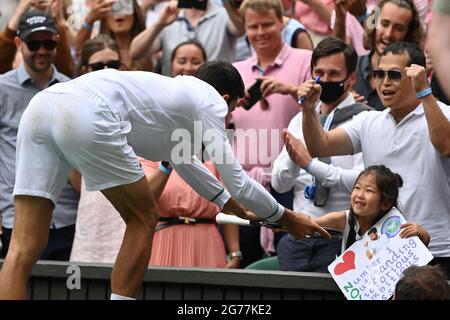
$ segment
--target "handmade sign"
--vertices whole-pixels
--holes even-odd
[[[327,267],[330,273],[348,300],[388,300],[393,294],[396,283],[400,280],[403,270],[412,265],[422,266],[432,260],[433,256],[417,236],[403,239],[399,237],[401,224],[407,222],[397,209],[393,208],[379,221],[332,263]]]

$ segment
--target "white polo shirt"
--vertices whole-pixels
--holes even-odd
[[[194,77],[182,76],[171,78],[148,72],[136,71],[125,72],[112,69],[106,69],[84,75],[66,83],[53,86],[45,91],[57,93],[68,93],[90,101],[101,100],[103,104],[116,111],[116,117],[123,131],[128,132],[127,139],[136,154],[152,161],[166,160],[171,161],[177,173],[203,197],[214,202],[221,207],[228,201],[230,195],[220,183],[198,159],[193,156],[194,152],[193,147],[187,150],[187,163],[177,163],[171,151],[180,150],[180,136],[183,136],[190,147],[194,146],[194,137],[198,138],[199,147],[204,144],[209,154],[219,154],[221,159],[227,159],[226,163],[216,162],[216,166],[227,189],[238,202],[262,217],[274,222],[281,217],[284,209],[260,184],[249,178],[235,158],[225,132],[225,117],[228,111],[228,106],[220,94],[210,85]],[[102,125],[110,126],[106,120]]]
[[[272,173],[272,186],[278,193],[287,192],[294,187],[294,200],[293,207],[295,211],[299,211],[318,217],[333,211],[342,211],[348,209],[350,205],[350,196],[357,177],[364,168],[361,154],[330,157],[330,164],[323,163],[316,158],[311,161],[311,175],[294,163],[291,159],[284,146],[281,152],[274,162]],[[324,186],[330,188],[329,198],[325,206],[321,207],[315,206],[313,200],[305,199],[304,192],[306,186],[313,183],[313,176],[323,182]],[[287,130],[304,143],[302,124],[302,112],[299,112],[291,121]],[[354,97],[350,94],[334,109],[342,109],[355,103]]]
[[[347,132],[352,142],[354,153],[362,152],[365,167],[382,164],[388,167],[394,172],[400,174],[403,180],[403,186],[399,191],[399,208],[407,220],[421,224],[431,234],[431,240],[429,248],[433,255],[439,257],[450,257],[450,158],[446,158],[435,149],[431,142],[422,103],[417,108],[405,117],[401,122],[397,123],[388,109],[381,111],[364,112],[354,117],[353,121],[347,122],[340,127]],[[439,106],[446,117],[450,120],[450,107],[438,102]]]

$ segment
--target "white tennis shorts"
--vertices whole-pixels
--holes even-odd
[[[16,162],[16,181],[13,195],[28,195],[44,197],[56,202],[72,168],[76,169],[84,176],[87,191],[95,191],[135,182],[143,177],[144,173],[132,148],[127,141],[127,134],[131,128],[130,123],[126,121],[121,121],[119,113],[114,109],[107,105],[95,94],[82,90],[77,95],[66,93],[40,92],[31,100],[20,121],[17,141]]]

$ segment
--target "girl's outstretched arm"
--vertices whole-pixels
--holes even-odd
[[[324,228],[329,228],[342,231],[345,229],[346,221],[346,215],[345,211],[340,211],[342,212],[331,212],[320,217],[313,218],[312,220],[319,225]]]

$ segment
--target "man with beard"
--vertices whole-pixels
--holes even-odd
[[[17,47],[21,52],[23,57],[23,63],[15,70],[10,71],[0,76],[0,164],[0,202],[1,222],[0,231],[3,227],[1,238],[4,246],[0,256],[6,256],[11,238],[15,211],[14,212],[13,190],[15,182],[15,164],[16,144],[19,122],[28,104],[36,93],[56,83],[69,80],[69,78],[57,71],[53,64],[56,56],[56,48],[59,38],[55,21],[49,15],[42,11],[29,11],[21,16],[15,43]],[[74,234],[79,194],[67,183],[55,208],[54,215],[50,228],[48,245],[40,257],[41,259],[62,260],[69,260]]]
[[[357,93],[365,97],[369,105],[377,110],[383,110],[384,107],[376,91],[376,82],[372,77],[372,70],[377,67],[380,58],[385,48],[392,43],[399,41],[404,41],[419,44],[422,36],[422,28],[419,16],[416,8],[412,0],[382,0],[379,5],[380,11],[379,16],[374,14],[367,19],[376,19],[373,21],[369,20],[365,25],[364,46],[367,50],[371,50],[369,54],[364,56],[359,56],[357,67],[357,78],[354,89]]]

